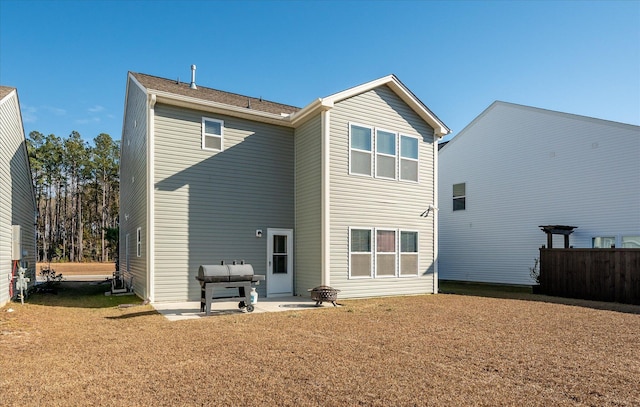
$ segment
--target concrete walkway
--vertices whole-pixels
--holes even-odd
[[[278,297],[274,298],[260,298],[258,302],[254,305],[254,311],[249,313],[244,309],[239,309],[238,304],[241,299],[236,299],[212,300],[211,318],[217,315],[246,314],[250,314],[268,312],[279,312],[297,310],[319,309],[325,307],[334,307],[331,303],[326,303],[316,306],[316,302],[307,297]],[[191,301],[189,302],[163,303],[155,303],[151,304],[154,309],[171,321],[206,318],[205,313],[200,311],[200,301]]]

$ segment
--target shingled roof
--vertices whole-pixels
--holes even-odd
[[[15,88],[11,87],[4,86],[0,86],[0,99],[1,99],[8,95],[11,91],[15,90]]]
[[[275,114],[291,114],[300,110],[300,108],[292,106],[268,101],[261,98],[256,98],[209,88],[197,84],[197,89],[191,89],[189,83],[172,80],[140,73],[130,72],[131,75],[143,86],[149,90],[161,91],[179,95],[191,97],[214,102],[226,104],[232,106],[250,109],[257,111]]]

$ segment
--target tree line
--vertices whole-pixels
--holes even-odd
[[[36,233],[38,262],[63,261],[79,262],[86,261],[112,261],[116,254],[116,245],[110,237],[117,236],[119,204],[119,142],[112,139],[110,135],[103,133],[93,139],[93,146],[85,141],[78,132],[73,131],[65,140],[53,134],[45,135],[33,130],[26,139],[37,204]]]

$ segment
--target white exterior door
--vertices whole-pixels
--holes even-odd
[[[293,295],[293,231],[290,229],[267,229],[267,274],[266,281],[268,297],[283,296],[289,296]]]

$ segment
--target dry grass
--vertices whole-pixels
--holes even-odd
[[[541,405],[640,406],[640,307],[565,300],[556,302],[536,301],[546,297],[520,293],[513,298],[497,298],[451,294],[344,301],[345,307],[276,313],[227,315],[172,323],[155,313],[150,306],[85,308],[82,300],[35,296],[26,305],[10,304],[15,313],[0,309],[0,393],[3,405],[224,406],[252,405],[311,406]]]
[[[44,268],[52,268],[57,273],[62,273],[65,278],[78,275],[109,275],[115,271],[115,263],[111,262],[93,262],[89,263],[36,263],[36,273],[38,273]]]

